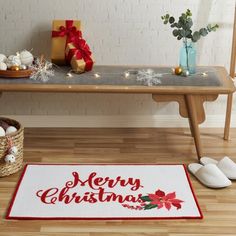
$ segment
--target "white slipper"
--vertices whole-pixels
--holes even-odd
[[[203,157],[200,159],[200,163],[204,165],[211,164],[215,164],[228,178],[232,180],[236,180],[236,163],[230,159],[230,158],[226,156],[227,157],[225,157],[219,161],[213,159],[208,157]]]
[[[204,166],[200,164],[196,163],[192,163],[194,164],[189,164],[188,167],[189,171],[203,184],[208,187],[213,188],[222,188],[230,186],[232,184],[231,182],[218,167],[214,164],[208,164]]]

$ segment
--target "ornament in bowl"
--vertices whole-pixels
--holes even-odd
[[[14,55],[11,55],[7,57],[4,54],[0,54],[0,77],[15,78],[21,78],[28,77],[30,76],[32,72],[29,68],[32,64],[34,60],[32,53],[26,50],[22,50],[24,51],[18,52]]]
[[[0,54],[0,70],[7,70],[7,67],[6,62],[7,58],[4,54]]]
[[[34,58],[32,54],[30,54],[32,53],[26,50],[24,50],[20,52],[19,55],[20,60],[22,65],[28,66],[32,65],[32,64],[34,60]]]
[[[7,59],[7,58],[4,54],[0,54],[0,62],[1,62],[5,63]]]

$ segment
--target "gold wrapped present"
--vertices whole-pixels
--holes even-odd
[[[76,42],[67,44],[66,51],[66,57],[69,62],[70,62],[72,69],[75,73],[81,73],[92,70],[92,69],[94,62],[93,57],[92,59],[92,54],[89,47],[84,39],[80,38],[79,40],[76,40]]]
[[[51,59],[52,63],[54,63],[58,65],[66,65],[67,63],[65,56],[66,45],[72,41],[73,41],[74,37],[78,35],[79,36],[81,32],[80,30],[81,26],[81,22],[77,20],[73,21],[74,20],[55,20],[53,21],[52,30],[52,40]]]

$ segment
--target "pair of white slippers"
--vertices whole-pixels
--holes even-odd
[[[225,157],[219,161],[213,159],[208,157],[203,157],[199,160],[201,164],[196,163],[190,164],[188,166],[189,171],[203,184],[208,187],[213,188],[222,188],[230,186],[233,183],[229,180],[236,180],[236,163],[229,158],[230,157]]]

